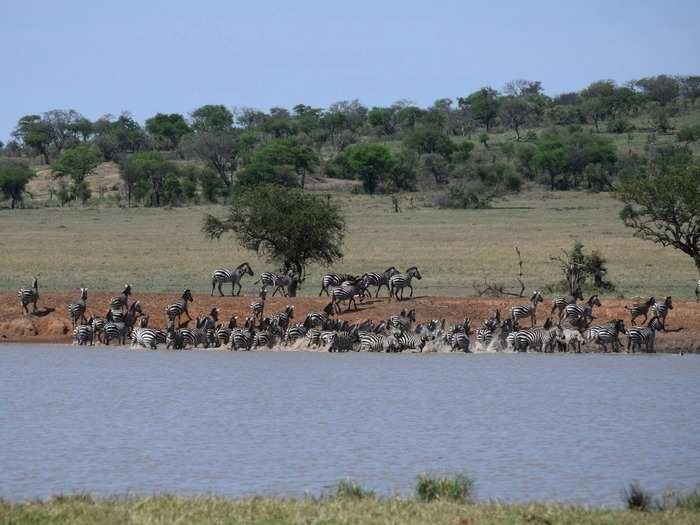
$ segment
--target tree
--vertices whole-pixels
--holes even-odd
[[[297,189],[286,189],[276,185],[258,185],[244,190],[237,195],[226,217],[222,219],[209,215],[205,216],[203,232],[211,238],[219,238],[226,232],[233,232],[241,246],[265,255],[285,268],[295,270],[303,280],[308,264],[315,263],[330,265],[342,258],[342,247],[345,230],[345,222],[338,206],[329,200],[323,199]]]
[[[41,119],[40,115],[27,115],[20,118],[16,127],[13,133],[14,137],[25,145],[35,150],[43,156],[46,164],[50,164],[49,151],[49,147],[51,143],[51,131],[49,125]]]
[[[11,199],[11,208],[15,208],[18,203],[22,203],[27,184],[35,175],[33,170],[23,163],[15,161],[2,161],[0,164],[0,191],[6,199]]]
[[[232,184],[232,173],[235,167],[240,147],[239,134],[235,129],[226,131],[201,131],[187,135],[181,140],[181,149],[185,155],[205,161],[218,175],[228,189]]]
[[[367,193],[374,194],[380,181],[388,177],[395,167],[395,162],[388,148],[382,145],[376,144],[357,144],[348,148],[345,153],[347,164],[356,179],[361,180],[364,188]]]
[[[234,119],[233,113],[222,105],[205,105],[198,108],[191,113],[192,121],[192,130],[199,132],[208,132],[227,131],[232,127]]]
[[[368,124],[373,127],[378,129],[383,136],[390,136],[395,132],[396,124],[396,109],[391,107],[374,107],[368,112],[367,116]]]
[[[427,154],[435,154],[440,155],[445,158],[449,157],[455,149],[455,146],[448,136],[443,133],[437,128],[425,126],[419,126],[412,130],[406,131],[403,140],[405,147],[414,151],[420,155]]]
[[[497,91],[490,87],[485,87],[464,98],[460,97],[457,102],[461,108],[470,108],[473,118],[484,125],[487,132],[490,131],[490,127],[498,114],[499,104],[498,95]]]
[[[675,78],[665,75],[659,75],[654,77],[643,78],[634,82],[635,86],[642,91],[647,98],[658,103],[662,106],[666,106],[671,102],[679,95],[680,89],[679,83]]]
[[[533,107],[523,98],[517,97],[507,97],[501,101],[499,113],[502,122],[508,127],[515,131],[517,140],[521,141],[520,133],[520,129],[527,124],[533,112]]]
[[[157,138],[166,149],[176,149],[181,138],[190,132],[189,126],[182,115],[176,113],[168,114],[158,113],[153,117],[146,121],[146,129],[153,137]]]
[[[615,91],[615,83],[611,80],[601,80],[591,84],[585,89],[581,91],[581,97],[583,100],[583,109],[585,114],[593,121],[596,131],[599,131],[599,123],[607,118],[613,111]]]
[[[65,147],[68,147],[78,141],[75,134],[77,125],[84,119],[77,111],[71,109],[67,110],[52,110],[44,113],[42,120],[47,123],[50,133],[52,143],[57,153],[61,153]]]
[[[532,162],[537,170],[548,173],[550,178],[550,189],[554,191],[556,177],[560,174],[565,164],[565,148],[563,143],[558,138],[548,137],[544,137],[538,141],[536,150],[532,158]]]
[[[683,126],[678,132],[677,137],[679,141],[684,142],[688,145],[693,142],[700,140],[700,124],[696,124],[692,125]]]
[[[177,170],[174,164],[165,157],[161,152],[153,151],[146,151],[133,154],[120,164],[120,174],[127,187],[128,199],[128,205],[131,206],[132,194],[138,198],[145,198],[150,191],[152,206],[160,206],[163,197],[165,180],[170,174],[174,174]]]
[[[300,183],[302,190],[305,185],[305,177],[307,172],[312,170],[319,162],[318,156],[309,147],[302,144],[295,138],[287,138],[283,139],[276,139],[271,141],[255,151],[252,155],[249,162],[251,165],[258,164],[268,165],[272,167],[287,167],[295,172],[300,178]]]
[[[69,190],[71,198],[79,199],[83,205],[90,196],[90,191],[85,180],[88,175],[102,162],[102,156],[95,147],[82,144],[73,148],[67,149],[61,153],[57,160],[53,163],[52,168],[55,177],[63,177],[68,176],[71,180],[71,184]]]
[[[659,175],[631,176],[624,177],[617,186],[615,196],[626,204],[621,213],[621,218],[625,225],[635,230],[635,236],[665,246],[671,246],[683,252],[692,258],[700,274],[700,164],[688,162],[684,165],[672,164]]]

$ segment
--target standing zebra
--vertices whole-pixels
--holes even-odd
[[[331,296],[331,301],[338,315],[341,311],[339,302],[347,301],[347,311],[349,311],[352,304],[354,304],[356,312],[358,309],[357,303],[355,297],[364,294],[366,288],[364,280],[358,279],[349,283],[345,283],[332,289]]]
[[[607,345],[611,344],[613,352],[618,352],[620,347],[619,336],[620,333],[626,333],[624,323],[625,322],[619,319],[611,322],[606,325],[590,327],[585,333],[585,337],[588,342],[594,342],[601,346],[603,351],[607,352]]]
[[[304,323],[308,328],[315,327],[325,328],[334,312],[334,306],[332,302],[327,304],[324,308],[322,312],[308,312],[305,319]]]
[[[513,346],[515,351],[521,352],[531,350],[542,352],[552,351],[557,340],[558,336],[564,336],[560,326],[552,327],[552,322],[548,319],[544,326],[515,332],[512,334],[513,338]]]
[[[256,319],[262,321],[267,291],[265,287],[263,286],[260,291],[258,300],[250,304],[249,306],[251,314],[252,322],[254,324]]]
[[[601,303],[597,295],[592,295],[585,305],[574,304],[570,304],[565,307],[565,317],[567,321],[573,325],[577,325],[581,321],[583,321],[585,327],[589,321],[593,319],[593,308],[596,306],[600,307]]]
[[[325,290],[327,295],[330,295],[329,288],[340,286],[343,282],[350,281],[356,281],[358,277],[350,274],[336,273],[330,273],[322,276],[322,287],[319,293],[320,297]]]
[[[376,286],[375,298],[377,297],[382,287],[386,286],[388,291],[390,290],[390,278],[400,272],[393,266],[389,268],[381,273],[372,272],[364,274],[363,278],[365,279],[367,286]]]
[[[399,329],[401,331],[409,331],[412,325],[416,320],[416,313],[414,308],[408,311],[404,309],[397,315],[392,315],[388,320],[388,326],[390,327]]]
[[[126,344],[126,338],[129,336],[137,318],[143,314],[139,301],[135,301],[130,305],[129,309],[121,321],[111,321],[106,323],[104,329],[104,342],[107,346],[112,339],[117,339],[122,345]]]
[[[536,321],[536,311],[538,303],[543,302],[543,297],[539,291],[535,290],[530,300],[530,304],[513,306],[511,309],[511,318],[514,325],[516,324],[519,319],[524,319],[529,317],[531,321],[531,326],[535,327]]]
[[[410,297],[413,297],[413,288],[411,282],[414,277],[420,281],[422,277],[417,267],[414,266],[407,269],[404,274],[398,273],[390,277],[389,285],[390,297],[394,297],[398,300],[404,300],[404,291],[406,287],[410,288]],[[399,299],[399,290],[401,292],[401,296]]]
[[[299,283],[299,276],[292,269],[285,274],[281,275],[277,275],[274,281],[274,288],[272,296],[274,296],[279,290],[285,297],[289,295],[287,291],[291,287],[294,282]]]
[[[628,330],[627,335],[627,351],[630,352],[630,351],[634,352],[635,347],[641,351],[643,343],[646,352],[654,352],[655,339],[656,331],[663,329],[663,325],[657,316],[654,316],[649,322],[646,327],[633,327]]]
[[[655,302],[652,306],[651,310],[659,320],[662,328],[665,332],[665,321],[669,311],[673,309],[672,299],[671,296],[667,296],[662,303]]]
[[[78,325],[74,329],[74,336],[78,345],[84,345],[89,342],[90,346],[94,346],[94,329],[92,323],[92,317],[86,322],[88,323]]]
[[[221,287],[223,283],[231,282],[231,294],[233,297],[236,284],[238,287],[238,292],[234,295],[240,295],[242,287],[241,282],[240,283],[242,277],[247,274],[254,277],[254,273],[248,262],[244,262],[234,269],[224,268],[220,268],[214,271],[212,275],[212,285],[211,296],[213,296],[216,287],[222,297],[224,294]]]
[[[637,303],[630,305],[625,305],[625,309],[629,310],[631,321],[632,326],[634,326],[636,318],[643,315],[644,319],[643,323],[646,323],[648,319],[648,315],[649,311],[656,301],[653,296],[646,301],[642,303]]]
[[[192,320],[187,308],[189,302],[194,302],[190,289],[185,289],[180,300],[175,303],[171,304],[166,307],[166,317],[168,322],[174,322],[177,317],[178,324],[180,324],[182,313],[186,314],[188,318],[188,322]]]
[[[552,301],[552,308],[550,314],[551,316],[556,311],[558,311],[559,317],[561,319],[567,306],[571,304],[576,304],[577,300],[583,300],[584,298],[581,290],[578,286],[572,295],[555,297]]]
[[[405,333],[397,333],[395,336],[396,343],[399,351],[407,350],[411,350],[419,352],[422,352],[428,340],[428,336]]]
[[[25,313],[29,314],[27,306],[29,303],[33,304],[33,312],[36,312],[37,306],[37,302],[39,297],[38,288],[38,281],[37,277],[34,277],[30,288],[20,288],[18,292],[18,297],[20,301],[21,307]]]
[[[122,293],[118,296],[111,298],[110,303],[110,309],[116,311],[126,311],[128,308],[128,299],[132,292],[130,284],[126,284]]]
[[[269,320],[269,324],[277,329],[283,335],[286,331],[288,327],[290,320],[294,318],[294,306],[288,304],[283,312],[278,312],[272,315]]]
[[[80,300],[76,303],[72,303],[68,305],[69,316],[70,316],[74,329],[78,321],[86,322],[85,314],[86,310],[87,292],[87,288],[80,288],[81,295],[80,296]]]

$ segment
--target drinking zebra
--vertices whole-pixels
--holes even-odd
[[[650,297],[646,302],[629,305],[625,305],[625,309],[629,310],[631,321],[631,323],[634,327],[636,318],[643,315],[644,319],[643,323],[646,323],[648,319],[648,314],[651,308],[655,303],[656,301],[654,297]]]
[[[331,303],[338,314],[341,312],[340,303],[346,301],[347,301],[347,311],[350,311],[351,305],[354,304],[356,312],[358,309],[357,303],[355,297],[363,295],[366,289],[365,283],[362,279],[358,279],[349,283],[346,282],[339,286],[332,289],[331,294]]]
[[[410,288],[410,294],[409,299],[413,294],[413,288],[411,282],[414,277],[420,281],[422,277],[417,267],[414,266],[407,269],[405,273],[397,273],[390,277],[389,283],[390,299],[394,297],[398,300],[404,300],[404,292],[405,288]],[[401,296],[399,299],[399,290],[401,292]]]
[[[572,295],[555,297],[552,301],[552,307],[550,315],[553,315],[555,311],[559,311],[558,312],[559,319],[561,319],[567,306],[571,304],[576,304],[577,300],[583,300],[584,298],[581,290],[578,286]]]
[[[242,277],[247,274],[254,277],[254,273],[248,262],[244,262],[234,269],[224,268],[220,268],[214,271],[212,275],[212,285],[211,296],[213,296],[216,287],[222,297],[224,294],[221,288],[222,284],[230,282],[231,284],[231,295],[234,296],[234,292],[236,285],[238,286],[238,291],[235,295],[240,295],[242,287],[241,282]]]
[[[85,323],[86,319],[85,317],[87,296],[87,288],[80,288],[80,298],[78,302],[69,304],[68,307],[68,312],[74,328],[79,321]]]
[[[600,307],[601,303],[597,295],[592,295],[585,305],[574,304],[570,304],[565,307],[565,319],[570,323],[575,325],[581,321],[583,321],[584,325],[593,319],[593,308],[596,306]]]
[[[94,344],[94,329],[92,325],[92,318],[87,321],[87,324],[80,324],[74,328],[74,335],[76,342],[80,345],[86,345],[88,342],[92,347]]]
[[[110,303],[110,309],[113,310],[126,311],[128,308],[128,299],[132,292],[130,284],[126,284],[122,293],[118,296],[111,298]]]
[[[194,302],[190,289],[185,289],[182,294],[181,299],[175,303],[171,304],[166,307],[166,315],[168,323],[173,322],[177,319],[178,326],[180,323],[183,312],[188,317],[188,321],[192,320],[187,307],[189,302]]]
[[[393,266],[392,266],[381,273],[372,272],[364,274],[363,277],[368,287],[371,286],[376,286],[375,298],[377,297],[382,287],[386,286],[388,291],[390,290],[390,280],[392,276],[401,273]]]
[[[651,310],[653,314],[657,316],[662,328],[665,332],[665,321],[669,311],[673,309],[673,305],[671,296],[667,296],[662,303],[655,302],[652,306]]]
[[[325,290],[327,295],[330,295],[329,289],[335,287],[339,286],[347,281],[356,281],[358,277],[350,274],[338,273],[330,273],[322,276],[322,286],[319,295],[320,297]]]
[[[643,344],[646,352],[654,352],[655,340],[656,332],[663,329],[663,324],[657,316],[653,316],[646,327],[632,327],[627,332],[627,352],[634,352],[635,347],[641,351]]]
[[[538,303],[543,302],[543,297],[539,291],[535,290],[530,299],[530,303],[525,305],[519,305],[511,307],[511,318],[515,326],[518,320],[527,318],[529,317],[531,321],[531,326],[535,327],[536,321],[536,312]]]
[[[22,308],[25,313],[29,314],[29,311],[27,307],[29,303],[33,304],[33,312],[36,312],[37,306],[37,302],[39,297],[38,288],[38,278],[34,276],[31,287],[27,288],[20,288],[18,291],[18,297]]]
[[[605,325],[590,327],[585,333],[585,337],[588,342],[595,343],[602,347],[603,351],[607,352],[607,345],[611,344],[613,351],[618,352],[620,347],[619,336],[620,333],[626,333],[624,321],[617,319]]]

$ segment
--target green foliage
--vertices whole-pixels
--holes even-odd
[[[291,172],[301,177],[301,186],[304,187],[305,174],[315,168],[319,162],[318,156],[307,146],[302,144],[295,138],[274,139],[256,150],[251,156],[245,169],[244,178],[247,184],[255,183],[255,175],[260,174],[259,183],[276,182],[275,178],[279,178],[279,183],[290,186],[297,185],[296,177],[287,175],[279,176],[287,172]],[[239,174],[239,183],[242,178]]]
[[[262,184],[242,189],[236,196],[227,216],[223,220],[210,215],[206,215],[203,230],[210,238],[218,238],[225,232],[233,232],[241,246],[263,255],[287,268],[292,268],[301,276],[305,275],[306,266],[311,263],[330,265],[342,258],[342,247],[345,231],[345,222],[338,206],[328,200],[317,197],[298,189],[286,189],[277,185]]]
[[[374,498],[376,497],[375,492],[370,490],[365,489],[358,483],[349,479],[342,480],[337,483],[333,497],[341,499],[354,499],[356,500]]]
[[[490,203],[496,195],[493,189],[488,188],[481,182],[475,180],[470,182],[453,184],[448,187],[446,191],[435,199],[435,204],[441,208],[472,209],[481,209],[490,207]]]
[[[51,166],[55,176],[61,177],[66,175],[76,182],[84,181],[85,177],[89,175],[103,160],[99,151],[94,147],[86,145],[80,145],[73,148],[63,151],[56,161]]]
[[[232,127],[234,119],[232,112],[222,105],[205,105],[198,108],[191,113],[192,121],[192,130],[199,132],[216,132],[227,131]]]
[[[296,174],[290,170],[288,165],[281,165],[277,166],[263,161],[250,162],[246,167],[237,172],[237,180],[240,186],[245,187],[249,187],[261,184],[276,184],[288,187],[299,187],[299,181]]]
[[[623,491],[623,498],[628,510],[639,511],[650,511],[654,509],[655,505],[653,495],[642,488],[638,482],[635,482]]]
[[[658,76],[639,79],[635,82],[635,86],[641,90],[647,99],[658,103],[663,106],[667,105],[675,99],[679,95],[680,87],[678,80],[672,77],[665,75],[658,75]]]
[[[695,142],[700,140],[700,124],[696,124],[692,125],[683,126],[678,132],[677,137],[679,141],[688,143]]]
[[[474,119],[483,124],[488,132],[492,124],[498,115],[499,105],[498,92],[490,87],[485,87],[464,98],[459,97],[458,102],[460,107],[470,111]]]
[[[17,204],[21,204],[23,200],[23,196],[26,191],[26,187],[28,183],[35,175],[33,171],[25,164],[21,162],[7,160],[5,161],[0,161],[0,193],[7,199],[11,200],[11,208],[15,208]]]
[[[389,175],[396,167],[395,161],[387,147],[376,144],[356,144],[348,148],[345,153],[347,165],[354,178],[362,181],[363,187],[367,193],[374,194],[380,182],[389,177]]]
[[[141,201],[150,195],[150,206],[161,206],[164,200],[165,182],[168,175],[175,175],[177,171],[175,165],[160,152],[154,151],[135,153],[120,163],[120,174],[127,187],[128,199],[128,205],[131,206],[132,196]],[[170,177],[169,184],[171,197],[176,193],[181,196],[183,188],[176,189],[174,179]]]
[[[416,152],[421,155],[426,154],[436,154],[448,158],[455,149],[455,146],[448,136],[438,129],[432,127],[420,126],[405,132],[403,142],[405,147]]]
[[[199,173],[199,180],[201,187],[203,197],[210,202],[216,202],[221,193],[221,183],[215,172],[209,168],[206,168]]]
[[[181,138],[185,135],[190,132],[189,126],[182,115],[175,113],[170,114],[158,113],[153,117],[146,121],[146,129],[152,136],[156,138],[161,146],[165,149],[176,149]]]
[[[449,501],[459,503],[467,503],[473,498],[474,483],[471,479],[463,475],[439,477],[426,474],[422,474],[418,476],[415,491],[416,498],[420,501],[426,502],[439,500],[440,501]]]
[[[51,141],[51,131],[50,126],[37,115],[28,115],[21,117],[12,135],[26,145],[43,155],[45,163],[49,164],[49,148]]]
[[[200,131],[184,136],[180,144],[180,150],[187,158],[195,158],[203,161],[216,173],[227,188],[232,185],[232,172],[238,160],[240,153],[245,149],[245,145],[240,140],[241,134],[236,130],[216,130],[214,131]]]
[[[473,142],[465,141],[460,143],[456,146],[451,158],[453,162],[458,163],[462,162],[466,162],[470,159],[475,146]]]

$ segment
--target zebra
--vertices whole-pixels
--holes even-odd
[[[501,323],[500,318],[500,311],[496,309],[494,316],[484,321],[481,328],[476,329],[475,334],[475,338],[477,349],[486,350],[490,345],[495,331]]]
[[[279,291],[282,295],[286,297],[290,295],[290,290],[296,290],[298,285],[300,281],[300,277],[297,273],[291,270],[284,275],[279,275],[275,281],[275,287],[273,291],[273,296]]]
[[[655,338],[656,332],[664,329],[663,324],[658,316],[654,316],[648,323],[646,327],[632,327],[627,332],[627,351],[630,352],[630,351],[634,352],[635,347],[641,351],[642,345],[643,343],[646,352],[655,352]]]
[[[294,318],[294,306],[287,305],[283,312],[278,312],[272,315],[269,320],[270,325],[280,328],[282,335],[286,331],[289,324],[289,320]]]
[[[262,272],[260,275],[258,280],[253,283],[256,284],[261,284],[261,286],[266,288],[270,287],[274,287],[277,279],[281,275],[271,272]]]
[[[208,336],[207,329],[205,328],[206,318],[201,318],[197,317],[195,325],[195,328],[187,328],[181,329],[181,332],[186,345],[190,344],[195,348],[201,344],[202,344],[204,348],[208,348],[210,339]]]
[[[152,328],[140,327],[132,330],[131,342],[132,346],[140,346],[144,348],[156,350],[159,340],[158,330]]]
[[[402,331],[409,331],[412,325],[416,320],[415,308],[408,311],[404,309],[397,315],[393,315],[387,320],[387,325],[392,328],[396,328]]]
[[[95,336],[99,342],[103,342],[104,327],[107,322],[106,318],[98,317],[93,317],[92,324]]]
[[[257,319],[262,320],[265,303],[267,292],[266,288],[263,286],[260,291],[258,300],[250,303],[249,308],[251,313],[251,317],[253,322]]]
[[[130,306],[128,310],[121,321],[110,321],[105,324],[104,329],[104,342],[107,346],[112,339],[118,339],[123,346],[126,342],[126,338],[129,336],[137,317],[143,314],[142,309],[139,301],[135,301]]]
[[[183,313],[187,315],[188,321],[192,320],[187,308],[189,302],[194,302],[190,289],[185,289],[182,294],[181,299],[175,303],[171,304],[166,307],[166,316],[168,322],[174,322],[176,318],[179,325]]]
[[[337,273],[330,273],[322,276],[322,286],[318,296],[321,296],[324,291],[330,296],[329,288],[331,288],[339,286],[345,282],[350,281],[350,282],[358,280],[356,276],[349,274]]]
[[[669,311],[673,309],[673,305],[671,296],[667,296],[662,303],[655,302],[652,306],[651,310],[653,314],[657,316],[662,328],[665,332],[665,321]]]
[[[80,324],[74,328],[74,336],[78,345],[84,345],[89,342],[90,346],[94,346],[94,329],[92,323],[93,319],[91,317],[86,324]]]
[[[349,283],[345,282],[341,285],[332,289],[331,294],[331,302],[338,314],[341,313],[340,302],[347,301],[347,311],[350,311],[351,305],[354,304],[356,312],[358,309],[357,303],[355,297],[364,294],[366,287],[365,283],[362,279],[358,279]]]
[[[424,335],[419,335],[402,332],[395,335],[395,338],[399,351],[407,350],[408,349],[421,352],[425,346],[428,340],[428,336]]]
[[[397,273],[390,277],[389,284],[390,285],[389,289],[390,293],[389,298],[395,297],[398,300],[404,300],[404,291],[406,287],[410,288],[410,299],[413,295],[413,288],[411,282],[414,277],[419,280],[423,278],[417,267],[414,266],[407,269],[405,273]],[[398,294],[399,290],[401,293],[401,298]]]
[[[365,273],[363,276],[368,287],[371,286],[376,286],[375,298],[377,297],[382,287],[386,286],[388,291],[390,290],[390,278],[400,272],[393,266],[392,266],[381,273],[374,273],[376,272]]]
[[[211,308],[210,313],[202,318],[203,322],[203,329],[207,330],[211,330],[215,328],[218,322],[219,308]]]
[[[128,308],[128,302],[129,296],[132,293],[131,286],[127,283],[124,288],[123,292],[118,296],[111,298],[110,303],[110,309],[113,310],[126,311]]]
[[[242,287],[241,282],[242,277],[247,274],[254,277],[254,273],[248,262],[244,262],[234,269],[224,268],[219,268],[212,273],[212,285],[211,296],[213,296],[215,288],[217,288],[221,296],[225,296],[222,290],[222,284],[230,282],[231,284],[231,296],[234,296],[234,292],[236,285],[238,286],[238,291],[235,295],[240,295]]]
[[[700,303],[700,278],[696,283],[695,293],[696,299],[696,303]]]
[[[325,328],[334,312],[334,306],[332,302],[327,304],[324,308],[322,312],[308,312],[305,318],[304,325],[308,328],[314,327],[318,327]]]
[[[532,295],[529,304],[523,305],[516,305],[511,308],[511,318],[514,324],[520,319],[528,318],[529,317],[531,321],[531,326],[535,327],[536,321],[536,311],[538,303],[543,302],[542,294],[539,291],[535,290]]]
[[[444,339],[446,343],[450,345],[451,352],[460,351],[466,353],[470,353],[469,347],[470,343],[468,335],[461,326],[455,326],[445,335]]]
[[[543,327],[538,327],[520,331],[513,332],[513,347],[515,351],[527,351],[531,349],[541,352],[552,351],[558,337],[561,337],[563,333],[560,326],[552,327],[549,318]]]
[[[607,344],[611,344],[612,350],[616,352],[619,351],[620,345],[618,337],[620,333],[626,333],[626,331],[623,320],[618,319],[611,322],[606,325],[596,326],[589,328],[585,333],[585,337],[588,342],[594,342],[601,346],[603,351],[607,352]]]
[[[559,319],[561,319],[567,306],[571,304],[576,304],[577,300],[583,300],[584,298],[580,287],[577,287],[574,291],[572,295],[555,297],[552,301],[552,307],[550,315],[553,315],[555,311],[559,311],[558,312]]]
[[[352,330],[335,332],[328,346],[328,352],[345,352],[354,350],[355,344],[360,341],[358,329],[353,327]]]
[[[254,338],[254,334],[252,331],[251,323],[245,323],[249,326],[243,329],[239,328],[233,330],[231,336],[229,347],[232,350],[246,350],[244,351],[250,350]]]
[[[581,348],[585,341],[580,331],[575,329],[564,326],[560,337],[558,341],[560,348],[564,351],[568,351],[572,348],[577,353],[581,353]]]
[[[22,309],[24,313],[29,314],[29,311],[27,307],[30,302],[33,306],[33,312],[36,312],[37,308],[37,302],[39,297],[38,288],[38,278],[35,276],[33,279],[31,287],[27,288],[20,288],[18,291],[18,296]]]
[[[275,335],[268,330],[263,330],[255,333],[253,338],[252,347],[255,348],[263,347],[272,348],[275,342]]]
[[[632,326],[635,326],[635,319],[643,314],[644,318],[643,324],[648,321],[648,315],[650,308],[657,302],[653,296],[646,301],[642,303],[637,303],[630,305],[625,305],[625,309],[629,310],[631,321]]]
[[[76,303],[72,303],[68,305],[69,315],[74,327],[74,329],[77,324],[79,320],[85,323],[86,319],[85,317],[87,296],[88,288],[80,288],[80,300]]]
[[[597,295],[592,295],[585,305],[574,304],[570,304],[565,307],[565,319],[571,323],[575,323],[582,319],[585,322],[593,319],[593,308],[596,306],[600,307],[601,303]]]
[[[393,335],[389,335],[369,332],[359,332],[360,351],[371,352],[392,352],[397,350],[398,348],[396,341]]]
[[[286,329],[283,340],[285,344],[290,344],[295,342],[303,337],[305,337],[310,330],[303,324],[298,323]]]

